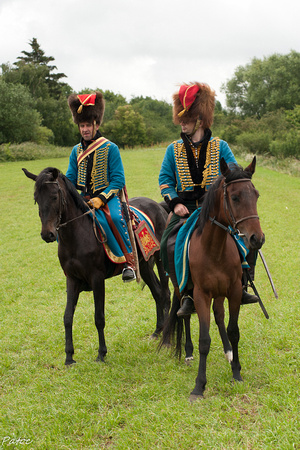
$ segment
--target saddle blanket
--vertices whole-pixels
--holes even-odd
[[[134,217],[135,224],[133,227],[136,239],[137,242],[145,260],[148,261],[153,254],[160,249],[160,244],[155,235],[155,228],[150,218],[142,211],[130,205],[130,210]],[[101,223],[97,220],[97,227],[106,253],[110,260],[116,263],[124,263],[124,257],[119,255],[118,248],[115,238],[106,220]],[[95,218],[99,219],[99,217]]]
[[[160,249],[160,244],[158,240],[155,235],[155,229],[153,224],[150,218],[143,212],[132,206],[130,206],[130,210],[136,214],[138,218],[138,223],[134,231],[137,242],[145,260],[148,261],[153,254]]]
[[[176,240],[175,245],[174,259],[175,261],[175,268],[178,285],[181,293],[185,287],[188,280],[189,274],[189,245],[191,236],[195,228],[195,226],[201,210],[201,208],[196,209],[192,214],[182,226],[179,230]],[[249,251],[245,245],[241,236],[238,236],[238,233],[234,231],[231,227],[228,227],[228,231],[234,239],[240,253],[242,257],[242,268],[248,268],[250,267],[246,261],[246,257]]]

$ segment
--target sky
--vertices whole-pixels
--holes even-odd
[[[0,64],[15,62],[23,50],[31,52],[30,41],[35,37],[45,55],[54,57],[58,72],[64,73],[67,77],[60,80],[69,84],[76,93],[84,88],[108,90],[124,96],[128,100],[137,96],[146,96],[171,103],[173,93],[177,91],[180,84],[197,81],[207,83],[216,91],[217,99],[226,107],[225,96],[221,89],[222,85],[232,78],[237,68],[251,63],[253,58],[263,59],[275,53],[288,54],[291,50],[300,51],[300,35],[299,28],[300,6],[299,0],[151,0],[0,0]]]

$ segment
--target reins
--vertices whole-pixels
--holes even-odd
[[[243,219],[236,220],[234,216],[228,199],[227,188],[229,185],[234,183],[241,182],[251,182],[251,180],[247,178],[241,178],[243,179],[239,179],[233,180],[227,183],[224,182],[223,186],[224,200],[223,204],[225,213],[227,218],[233,229],[235,234],[237,232],[239,236],[244,236],[239,231],[237,227],[237,225],[244,221],[252,219],[259,219],[259,215],[251,215],[241,218]],[[214,218],[209,217],[210,221],[225,230],[231,234],[233,234],[232,233],[229,228],[225,226],[216,220],[214,216]]]

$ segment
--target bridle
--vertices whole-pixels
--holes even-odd
[[[246,178],[241,178],[243,179],[238,179],[227,182],[229,183],[224,182],[223,185],[223,203],[224,211],[229,222],[231,227],[232,227],[234,233],[238,233],[239,236],[244,236],[244,235],[240,233],[237,227],[237,225],[244,221],[252,219],[259,219],[259,215],[251,215],[241,218],[243,219],[236,220],[232,211],[228,196],[227,189],[228,186],[234,183],[241,182],[248,182],[252,183],[250,179]],[[225,226],[220,223],[213,218],[210,218],[211,222],[214,223],[227,231],[230,230]]]
[[[53,181],[45,181],[45,184],[56,184],[58,188],[59,198],[59,208],[58,219],[58,223],[56,227],[56,231],[58,231],[61,226],[64,226],[64,224],[61,224],[62,213],[64,209],[64,207],[66,203],[64,195],[60,185],[57,180]]]
[[[59,197],[59,205],[58,222],[56,227],[56,231],[58,231],[63,227],[76,220],[81,218],[86,215],[92,213],[93,219],[93,227],[96,238],[100,243],[104,243],[107,241],[106,236],[101,240],[98,235],[96,227],[96,222],[97,220],[95,214],[95,209],[91,209],[86,203],[86,205],[88,209],[86,212],[63,223],[61,223],[62,214],[65,207],[66,203],[65,197],[62,189],[57,179],[53,181],[46,181],[45,184],[53,184],[57,185],[58,189]]]

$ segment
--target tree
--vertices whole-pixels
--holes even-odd
[[[135,112],[131,105],[126,105],[124,106],[119,106],[115,112],[114,117],[111,121],[107,122],[103,127],[103,131],[106,136],[109,136],[109,139],[116,143],[119,147],[123,148],[127,146],[131,148],[137,145],[144,145],[146,140],[146,129],[145,124],[143,118],[139,113]]]
[[[27,88],[20,84],[15,84],[7,83],[2,79],[0,77],[0,122],[1,126],[0,131],[0,143],[14,142],[18,143],[26,141],[35,141],[38,134],[41,122],[41,115],[36,111],[34,101]]]
[[[17,57],[18,61],[14,63],[16,70],[22,71],[23,68],[29,66],[36,68],[43,69],[43,77],[49,91],[49,94],[51,97],[58,98],[62,93],[67,86],[66,84],[59,81],[61,78],[65,78],[67,76],[63,73],[51,73],[58,68],[54,65],[49,65],[49,63],[55,60],[53,56],[45,56],[45,52],[41,49],[35,37],[29,44],[33,50],[31,52],[21,51],[24,56]]]
[[[255,58],[248,64],[244,67],[240,65],[236,70],[232,79],[222,86],[222,90],[226,93],[226,100],[229,110],[233,112],[239,113],[243,116],[255,116],[259,118],[268,112],[272,112],[282,108],[288,110],[293,109],[295,105],[300,104],[300,54],[295,51],[291,51],[288,55],[283,55],[275,54],[262,60]]]
[[[135,111],[136,111],[143,116],[146,127],[147,140],[145,144],[150,145],[160,142],[167,142],[173,140],[177,137],[178,133],[177,127],[173,124],[172,117],[172,107],[169,103],[150,98],[151,97],[135,97],[131,99],[130,103]]]
[[[2,64],[2,77],[5,82],[12,84],[20,84],[27,87],[35,101],[35,107],[42,117],[42,125],[53,131],[54,138],[53,142],[58,145],[71,145],[74,143],[76,132],[71,122],[71,117],[67,102],[67,97],[72,91],[70,86],[60,81],[60,79],[66,76],[62,73],[51,73],[57,66],[48,64],[55,60],[52,56],[48,57],[40,47],[36,39],[34,37],[30,43],[32,52],[22,51],[22,56],[18,57],[16,62],[12,66],[8,64]]]

